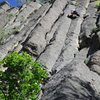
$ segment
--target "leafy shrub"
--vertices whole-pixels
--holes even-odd
[[[44,81],[43,80],[48,78],[48,73],[44,69],[43,65],[39,64],[41,63],[35,62],[33,61],[32,57],[28,54],[24,52],[20,54],[19,54],[16,52],[9,54],[5,59],[0,62],[1,65],[6,68],[7,66],[7,70],[3,71],[5,72],[0,72],[0,100],[36,100],[36,99],[38,95],[41,90],[40,84]]]
[[[100,31],[100,28],[97,27],[92,29],[92,33],[96,33]]]
[[[98,0],[96,2],[96,7],[99,11],[100,9],[100,1]]]
[[[86,58],[84,61],[85,64],[87,65],[89,62],[89,58]]]
[[[12,13],[8,13],[7,18],[8,16],[8,20],[12,19],[14,16]]]

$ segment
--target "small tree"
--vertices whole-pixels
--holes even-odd
[[[44,81],[43,80],[48,78],[48,73],[44,69],[42,65],[37,62],[34,62],[31,56],[28,54],[24,52],[20,54],[19,54],[16,52],[13,53],[8,55],[5,59],[1,61],[1,65],[4,67],[7,67],[7,71],[6,69],[5,72],[0,72],[0,100],[36,100],[36,99],[38,95],[41,90],[40,84]]]

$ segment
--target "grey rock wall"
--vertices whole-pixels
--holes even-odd
[[[100,12],[96,7],[96,1],[94,0],[55,0],[55,2],[51,4],[50,3],[46,3],[42,5],[38,3],[34,2],[32,2],[29,4],[24,5],[21,9],[10,9],[7,5],[3,5],[0,9],[1,14],[0,15],[0,20],[2,20],[0,24],[0,26],[1,30],[0,35],[2,35],[2,38],[0,38],[0,59],[2,59],[9,53],[13,51],[19,51],[17,52],[26,51],[32,55],[34,59],[42,63],[50,74],[50,77],[42,87],[42,92],[40,100],[100,100],[100,31],[99,26],[100,20]]]

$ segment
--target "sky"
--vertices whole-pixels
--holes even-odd
[[[0,3],[6,2],[12,7],[19,7],[23,5],[27,0],[0,0]]]

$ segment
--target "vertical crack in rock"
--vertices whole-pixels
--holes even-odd
[[[96,26],[96,16],[97,8],[96,10],[95,5],[96,7],[95,2],[91,2],[89,5],[89,6],[85,15],[86,17],[83,22],[81,27],[81,31],[79,36],[79,40],[80,48],[81,49],[85,47],[89,47],[91,43],[91,35],[93,31],[94,28],[95,30]]]
[[[48,3],[41,5],[37,3],[32,1],[31,4],[26,4],[20,9],[11,9],[5,4],[2,5],[0,9],[0,29],[6,29],[7,35],[8,33],[8,37],[4,36],[4,41],[1,41],[1,35],[3,34],[0,34],[0,42],[2,42],[2,44],[0,44],[0,59],[2,59],[10,52],[15,51],[19,52],[24,51],[26,51],[32,55],[34,59],[38,61],[41,63],[46,67],[48,72],[50,72],[51,76],[49,80],[44,84],[46,85],[42,85],[42,95],[39,100],[100,100],[100,12],[96,7],[96,0],[55,0],[52,4],[52,5]],[[13,29],[19,27],[18,31]],[[18,32],[13,32],[16,31]]]
[[[42,53],[38,59],[41,63],[47,67],[48,71],[52,71],[51,70],[53,67],[55,63],[58,58],[58,57],[60,54],[63,46],[65,42],[67,32],[68,32],[71,22],[71,19],[67,18],[67,15],[72,12],[70,11],[75,8],[73,7],[75,6],[71,5],[69,6],[64,10],[64,14],[56,23],[52,29],[53,30],[49,33],[47,38],[49,42],[49,46],[46,48],[45,52]],[[53,38],[52,36],[53,34]]]
[[[41,62],[47,67],[48,71],[51,71],[52,68],[55,63],[55,62],[59,55],[63,46],[64,40],[65,42],[66,32],[69,30],[67,28],[65,28],[67,24],[69,27],[70,24],[70,20],[68,19],[66,19],[62,24],[63,25],[59,26],[57,31],[55,32],[56,36],[53,38],[51,39],[55,39],[51,41],[51,45],[49,45],[46,49],[45,53],[44,53],[40,56],[38,60]],[[68,20],[69,20],[69,23],[66,24],[66,22],[68,22]],[[67,29],[67,30],[64,31],[64,28]]]
[[[86,11],[87,5],[89,4],[89,0],[88,1],[87,3],[87,0],[86,0],[83,2],[82,2],[78,0],[77,3],[77,7],[76,5],[75,12],[76,10],[79,14],[81,16],[77,18],[73,20],[72,20],[70,28],[68,34],[66,36],[65,46],[64,46],[60,55],[57,61],[56,60],[56,64],[55,64],[53,69],[52,70],[54,73],[56,69],[57,72],[58,71],[62,68],[67,64],[70,63],[75,56],[75,55],[78,51],[79,44],[78,43],[78,37],[81,29],[81,25],[83,21],[83,17]]]
[[[45,49],[46,43],[45,36],[47,32],[49,32],[53,24],[57,19],[60,15],[68,2],[66,1],[68,0],[64,0],[62,1],[58,0],[56,1],[55,1],[52,7],[49,11],[42,19],[37,27],[33,30],[33,34],[27,43],[26,46],[31,43],[32,45],[33,43],[32,47],[33,46],[35,45],[37,50],[36,51],[37,54],[39,54]],[[39,38],[39,42],[38,40]]]
[[[48,44],[51,38],[53,37],[51,36],[51,38],[50,39],[47,39],[48,38],[48,34],[50,34],[50,35],[52,34],[53,35],[53,32],[51,32],[53,30],[52,28],[55,26],[56,26],[57,29],[57,26],[55,25],[59,19],[65,14],[62,12],[62,14],[59,15],[59,16],[51,27],[50,31],[46,33],[45,38],[47,42],[46,44]],[[59,24],[58,25],[59,25]],[[50,34],[51,33],[51,34]]]
[[[53,75],[49,81],[43,88],[44,92],[42,93],[44,94],[41,99],[42,100],[64,100],[62,99],[67,100],[99,100],[100,98],[100,89],[99,85],[100,81],[100,77],[95,73],[90,71],[90,69],[84,64],[84,60],[87,52],[87,50],[85,49],[76,54],[76,57],[71,61],[72,62],[68,64],[59,71],[54,75]],[[84,54],[84,50],[85,52],[85,57]]]
[[[12,34],[11,35],[15,33],[17,33],[18,35],[19,31],[21,31],[23,28],[23,26],[24,28],[27,23],[26,20],[28,20],[28,17],[33,13],[35,13],[33,12],[41,7],[41,5],[34,2],[32,2],[30,3],[21,11],[19,13],[13,21],[13,23],[10,23],[8,24],[4,27],[6,34],[10,34],[8,35]],[[14,15],[12,13],[8,15],[11,16],[11,19]],[[6,38],[5,39],[6,41]],[[4,42],[5,42],[5,41],[4,40]]]
[[[0,59],[4,58],[8,52],[13,50],[17,45],[18,47],[19,42],[24,42],[30,33],[39,22],[45,14],[47,11],[48,8],[49,10],[50,5],[46,4],[45,5],[40,8],[42,9],[40,9],[35,13],[33,14],[29,20],[29,21],[25,26],[19,33],[20,34],[17,34],[13,36],[11,36],[7,42],[5,44],[1,45],[0,46],[0,55],[1,55]]]
[[[100,45],[99,32],[100,32],[99,27],[99,23],[98,25],[99,21],[99,13],[98,13],[99,11],[95,8],[96,4],[95,1],[92,1],[89,5],[88,10],[87,8],[87,13],[88,15],[86,19],[84,21],[82,25],[82,33],[80,35],[81,44],[80,45],[81,49],[85,47],[88,47],[89,49],[87,53],[87,56],[85,62],[90,69],[92,71],[98,74],[99,75],[100,75],[100,71],[99,58],[99,53],[100,47],[99,43]]]

